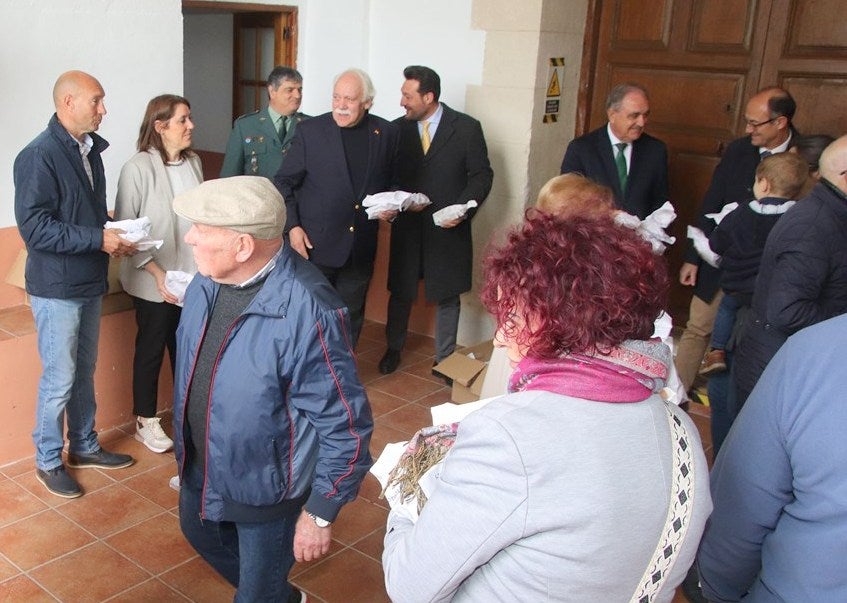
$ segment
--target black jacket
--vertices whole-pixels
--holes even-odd
[[[334,121],[330,112],[299,123],[285,160],[273,181],[285,200],[287,215],[286,232],[295,226],[302,226],[314,247],[310,253],[310,260],[319,265],[334,268],[342,267],[351,257],[354,264],[368,264],[374,261],[377,246],[378,220],[369,220],[361,202],[366,195],[390,190],[397,150],[397,132],[395,126],[382,118],[369,114],[365,116],[369,145],[366,174],[361,179],[364,184],[360,190],[353,189],[339,126]]]
[[[403,300],[413,300],[417,297],[418,281],[423,276],[427,299],[436,302],[469,290],[472,283],[473,251],[470,221],[476,210],[469,211],[468,218],[455,227],[447,229],[436,226],[432,219],[433,213],[447,206],[475,200],[481,205],[491,189],[493,178],[482,128],[478,121],[465,114],[455,111],[442,103],[443,113],[427,154],[423,154],[416,121],[400,118],[394,122],[400,130],[400,143],[395,188],[409,192],[422,192],[433,202],[421,212],[402,212],[392,225],[388,285],[390,292]]]
[[[800,201],[779,220],[767,240],[753,298],[751,318],[743,334],[735,360],[736,382],[740,391],[750,392],[767,364],[789,336],[803,328],[847,312],[847,196],[826,181],[821,181],[807,198]]]
[[[710,248],[721,257],[721,287],[725,292],[733,295],[744,305],[750,305],[760,267],[762,253],[769,234],[783,214],[793,206],[794,202],[783,198],[767,197],[759,200],[743,204],[724,217],[712,232],[709,238]]]
[[[608,134],[606,125],[571,141],[566,150],[561,167],[561,173],[579,173],[612,189],[617,206],[629,213],[643,219],[664,204],[668,199],[668,163],[667,148],[664,142],[644,133],[633,143],[631,162],[625,191],[621,190],[614,154]]]

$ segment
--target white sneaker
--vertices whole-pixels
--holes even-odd
[[[160,417],[155,417],[151,418],[137,417],[137,430],[135,435],[135,439],[142,443],[150,450],[157,453],[163,453],[171,449],[173,445],[173,441],[166,435],[160,424]]]
[[[174,490],[178,492],[180,491],[181,484],[179,475],[174,475],[176,476],[171,477],[169,481],[169,487]]]

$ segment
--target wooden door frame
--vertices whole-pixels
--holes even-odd
[[[298,8],[294,6],[227,2],[216,2],[208,0],[182,0],[182,8],[184,13],[186,9],[196,13],[232,14],[241,13],[272,13],[276,15],[275,35],[276,39],[282,39],[283,43],[279,51],[275,48],[274,65],[283,64],[282,57],[289,57],[284,63],[296,69],[297,55]],[[235,81],[232,86],[233,100],[233,119],[237,118],[237,105]],[[234,32],[234,44],[237,44],[237,32]]]
[[[577,97],[577,113],[575,121],[575,127],[574,138],[581,136],[590,131],[591,107],[591,101],[593,97],[597,50],[597,45],[600,33],[600,16],[602,8],[602,0],[588,0],[584,31],[579,85]]]

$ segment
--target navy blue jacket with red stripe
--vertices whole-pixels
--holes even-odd
[[[208,409],[201,511],[203,518],[217,521],[228,520],[225,511],[228,506],[267,508],[309,495],[305,509],[332,522],[343,504],[353,499],[371,463],[369,444],[373,423],[369,403],[359,379],[350,340],[347,310],[318,269],[285,245],[260,291],[231,327],[214,364]],[[220,285],[198,273],[189,286],[177,334],[177,356],[174,395],[174,442],[180,475],[185,474],[186,403],[200,345]]]

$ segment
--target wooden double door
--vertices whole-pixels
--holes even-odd
[[[686,312],[691,292],[678,284],[678,272],[686,246],[685,226],[695,223],[700,204],[724,148],[732,140],[744,134],[744,111],[747,100],[759,89],[773,84],[787,89],[798,103],[794,124],[804,134],[828,134],[835,137],[847,133],[847,0],[609,0],[593,0],[589,8],[583,89],[589,91],[582,101],[577,136],[606,122],[604,103],[609,90],[618,83],[632,81],[645,85],[651,96],[651,116],[647,131],[668,143],[670,196],[679,216],[671,231],[678,238],[669,255],[672,280],[671,309],[677,319]]]

